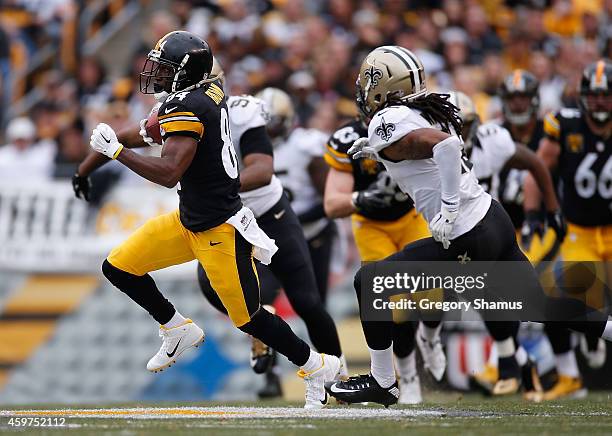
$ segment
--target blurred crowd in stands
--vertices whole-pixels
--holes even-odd
[[[0,147],[0,181],[22,177],[70,178],[78,163],[88,151],[88,135],[97,122],[104,121],[117,128],[145,117],[153,101],[138,91],[138,76],[149,49],[165,34],[176,29],[186,29],[207,39],[225,71],[230,94],[253,93],[268,85],[286,89],[294,100],[299,124],[330,132],[345,118],[355,115],[354,86],[359,64],[367,52],[378,45],[397,44],[413,50],[424,62],[431,91],[460,90],[473,97],[483,120],[497,117],[501,109],[496,93],[503,76],[516,67],[530,70],[540,81],[542,112],[576,104],[576,89],[583,66],[601,56],[612,57],[612,0],[221,0],[167,0],[165,8],[152,10],[150,0],[0,0],[0,119],[4,119],[0,133],[4,145]],[[133,53],[120,76],[110,76],[100,58],[81,54],[80,45],[86,38],[78,22],[85,8],[101,1],[106,5],[90,32],[102,26],[131,1],[150,12],[140,41],[124,41]],[[47,45],[58,47],[56,55],[33,70],[27,68]],[[9,113],[10,108],[34,95],[36,103],[24,113]]]

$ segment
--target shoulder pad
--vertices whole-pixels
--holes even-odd
[[[492,159],[491,163],[495,169],[494,172],[498,172],[505,164],[516,152],[516,145],[510,133],[507,129],[492,122],[488,122],[478,126],[477,135],[483,150]]]
[[[543,121],[543,127],[545,134],[553,139],[559,141],[561,134],[560,113],[555,112],[551,112],[546,114]]]
[[[581,117],[581,113],[579,109],[573,108],[564,108],[560,109],[559,114],[562,118],[570,119],[575,118],[579,118]]]
[[[252,128],[266,125],[269,117],[265,104],[261,99],[248,95],[243,95],[239,96],[232,96],[228,99],[227,104],[230,118],[233,124],[242,126],[245,131]]]
[[[288,139],[288,143],[297,150],[298,150],[312,157],[319,157],[323,156],[325,149],[325,145],[328,138],[327,134],[319,130],[310,128],[297,128],[292,133]]]
[[[361,122],[357,121],[358,122],[353,121],[336,130],[330,137],[328,141],[328,146],[333,150],[340,153],[347,153],[348,150],[358,138],[367,136],[367,132],[365,128],[361,127]]]
[[[424,119],[418,112],[405,106],[391,106],[380,111],[374,115],[369,124],[368,131],[369,146],[378,151],[399,140],[414,130],[422,128],[432,128],[431,124]]]
[[[480,139],[489,137],[493,138],[497,136],[502,135],[504,132],[509,133],[506,129],[499,125],[495,123],[491,122],[487,122],[478,126],[477,130],[477,134]]]

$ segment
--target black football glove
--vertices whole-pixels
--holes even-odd
[[[394,194],[394,193],[387,190],[381,190],[377,188],[367,188],[369,189],[354,192],[352,198],[353,204],[358,211],[369,211],[388,208],[391,204]]]
[[[521,244],[525,250],[529,250],[530,245],[534,235],[535,234],[539,235],[541,239],[544,235],[545,229],[545,224],[539,211],[532,210],[525,212],[525,220],[522,227],[521,232]]]
[[[557,240],[562,243],[567,233],[567,225],[561,210],[555,210],[557,211],[547,213],[547,225],[555,232]]]
[[[72,184],[74,192],[77,198],[83,199],[86,201],[90,201],[90,196],[91,182],[89,177],[85,177],[81,176],[77,173],[72,177]]]

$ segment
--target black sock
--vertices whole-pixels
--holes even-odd
[[[587,343],[587,347],[589,351],[595,351],[597,350],[600,337],[593,334],[585,334],[585,338]]]
[[[112,284],[131,298],[135,302],[143,308],[160,324],[165,324],[173,317],[176,311],[174,307],[161,293],[156,286],[154,281],[150,275],[139,276],[128,273],[117,268],[105,260],[102,266],[102,271],[105,276]]]
[[[499,379],[520,378],[520,369],[518,364],[514,356],[508,357],[499,357],[498,360],[499,375]]]
[[[409,356],[414,349],[415,341],[415,329],[413,321],[407,321],[405,322],[393,324],[393,351],[396,357],[401,358],[405,358]]]
[[[306,311],[301,310],[297,313],[302,318],[306,325],[310,339],[313,345],[319,352],[340,357],[342,353],[335,323],[321,302],[313,307]]]
[[[286,322],[276,315],[272,314],[261,307],[250,321],[244,325],[239,327],[240,330],[255,337],[270,347],[287,357],[293,363],[298,366],[302,366],[307,362],[310,355],[310,347],[294,333]]]

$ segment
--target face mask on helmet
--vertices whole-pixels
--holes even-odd
[[[603,92],[601,93],[591,93],[581,96],[581,103],[593,121],[598,124],[604,124],[610,121],[612,109],[612,95],[608,92]]]
[[[173,85],[181,74],[177,74],[178,66],[168,61],[161,59],[161,53],[156,50],[152,50],[149,54],[140,75],[140,89],[143,94],[156,94],[164,92],[171,93],[178,87],[175,85],[173,90]]]
[[[359,84],[359,80],[357,80],[356,85],[355,95],[356,99],[356,103],[358,110],[358,115],[362,122],[367,126],[371,118],[371,114],[368,112],[371,112],[367,107],[365,100],[363,91]]]
[[[267,124],[266,128],[268,135],[272,138],[283,138],[287,137],[290,129],[289,122],[286,117],[274,115],[269,117],[270,119]]]
[[[504,117],[510,124],[520,126],[524,125],[528,123],[537,116],[537,112],[539,104],[539,100],[537,96],[523,93],[514,93],[505,97],[502,102],[503,106],[502,108]]]

